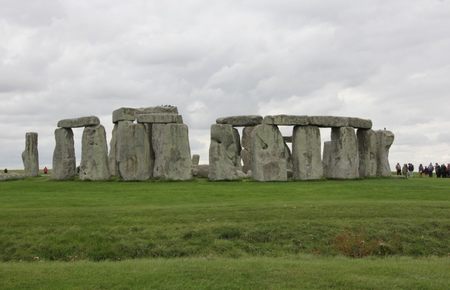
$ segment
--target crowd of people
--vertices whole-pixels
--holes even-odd
[[[418,168],[418,172],[420,177],[425,176],[433,177],[433,175],[439,178],[450,178],[450,162],[446,166],[445,163],[440,164],[436,163],[434,165],[430,162],[429,166],[425,166],[421,163]],[[407,178],[413,176],[414,170],[414,165],[411,163],[406,163],[402,166],[398,162],[395,167],[397,175],[401,176],[402,175]]]

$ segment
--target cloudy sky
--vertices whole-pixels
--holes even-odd
[[[25,132],[38,131],[41,166],[50,166],[54,143],[53,132],[59,119],[97,114],[107,129],[109,140],[112,127],[111,112],[121,106],[138,107],[172,104],[178,107],[190,129],[191,152],[201,154],[201,161],[206,163],[209,143],[209,126],[220,116],[244,114],[267,114],[333,115],[371,118],[375,129],[385,128],[394,132],[396,139],[391,149],[391,167],[397,162],[450,162],[450,0],[349,1],[255,0],[224,1],[208,0],[161,1],[141,0],[0,0],[0,167],[21,168]],[[82,129],[75,130],[78,157]],[[323,139],[329,138],[324,131]]]

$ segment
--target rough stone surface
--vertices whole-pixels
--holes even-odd
[[[134,108],[124,107],[122,107],[118,109],[113,111],[112,116],[113,123],[116,123],[120,121],[133,121],[137,118],[135,116],[138,109]]]
[[[53,155],[53,163],[52,178],[56,180],[66,180],[73,179],[76,174],[76,161],[74,145],[73,133],[72,129],[68,128],[59,128],[55,130],[55,139],[56,143]]]
[[[389,150],[394,140],[394,135],[391,131],[381,130],[376,131],[377,147],[377,176],[387,177],[391,175],[391,171],[389,161]]]
[[[323,156],[322,160],[323,168],[323,176],[327,177],[330,176],[329,170],[331,162],[332,146],[332,142],[330,141],[326,141],[325,143],[324,141]]]
[[[307,125],[309,124],[309,120],[308,116],[296,115],[268,115],[270,116],[265,116],[263,122],[264,124],[277,125],[293,126],[298,125]]]
[[[368,119],[364,119],[351,117],[349,118],[348,119],[348,126],[360,129],[371,129],[372,127],[372,121]]]
[[[151,126],[142,124],[136,124],[129,121],[122,121],[118,123],[117,132],[117,142],[116,153],[118,172],[120,177],[124,180],[130,181],[135,180],[147,180],[151,178],[153,173],[154,155],[153,155],[151,134]]]
[[[240,156],[241,150],[240,139],[238,131],[230,125],[224,124],[213,124],[211,127],[211,139],[209,151],[209,173],[208,178],[211,180],[233,180],[240,179],[236,171],[240,169]]]
[[[183,120],[181,115],[172,114],[158,113],[154,113],[150,114],[137,114],[137,122],[140,123],[151,123],[158,124],[177,123],[183,123]]]
[[[196,154],[193,154],[192,157],[192,165],[194,166],[198,166],[199,164],[200,159],[200,155]]]
[[[157,113],[174,114],[178,114],[178,110],[177,107],[173,106],[154,106],[156,107],[136,108],[131,108],[123,107],[118,109],[114,111],[112,115],[113,123],[116,123],[120,121],[135,121],[137,117],[138,114],[150,114]]]
[[[293,178],[296,180],[308,180],[321,179],[323,176],[323,167],[321,157],[321,142],[320,129],[315,126],[295,126],[293,132],[293,143],[292,147],[293,163]]]
[[[241,157],[243,165],[242,170],[244,173],[248,173],[249,169],[250,171],[252,167],[252,155],[251,151],[252,145],[252,138],[251,140],[252,132],[255,127],[253,126],[247,126],[249,127],[244,127],[242,133],[242,140],[241,144],[243,148],[241,152]]]
[[[113,176],[117,176],[119,175],[117,161],[117,136],[118,124],[115,124],[112,131],[112,136],[110,142],[108,160],[109,164],[110,174]]]
[[[38,143],[38,134],[34,132],[27,132],[25,138],[26,140],[25,145],[25,149],[22,154],[22,160],[24,165],[24,169],[25,175],[30,176],[39,176],[39,166]]]
[[[100,120],[95,116],[88,116],[84,117],[69,119],[65,119],[61,120],[57,123],[57,127],[62,128],[75,128],[91,126],[96,126],[100,124]]]
[[[82,143],[82,154],[80,166],[80,171],[79,175],[81,180],[106,180],[110,178],[110,174],[108,160],[108,152],[105,129],[102,125],[100,125],[93,127],[87,127],[83,130]]]
[[[308,122],[310,126],[327,127],[347,127],[349,122],[349,118],[345,117],[327,116],[309,116],[308,118],[309,122]]]
[[[355,132],[352,127],[343,127],[339,128],[332,128],[331,139],[331,146],[329,154],[329,162],[327,165],[327,178],[338,179],[354,179],[359,177],[359,167],[358,148],[358,144]]]
[[[377,172],[377,142],[376,135],[374,131],[370,129],[358,129],[357,134],[358,145],[359,157],[359,176],[363,178],[366,177],[372,177],[376,176]]]
[[[187,180],[192,178],[192,164],[191,157],[188,134],[188,127],[184,124],[154,124],[152,127],[152,144],[155,156],[155,159],[153,175],[155,178],[169,180]]]
[[[277,126],[273,125],[262,124],[255,127],[252,133],[252,178],[259,181],[287,181],[287,159],[283,137]]]
[[[219,117],[216,121],[217,124],[228,124],[234,126],[253,126],[261,124],[263,120],[263,117],[258,115],[242,115],[240,116],[232,116],[220,118]]]
[[[195,176],[197,177],[204,178],[208,178],[209,172],[209,165],[205,164],[201,164],[203,165],[199,165],[196,167]]]

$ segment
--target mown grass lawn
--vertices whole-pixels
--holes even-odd
[[[179,288],[186,283],[191,288],[211,288],[209,282],[218,280],[214,288],[260,289],[267,285],[274,289],[299,288],[301,281],[310,281],[306,288],[315,286],[350,288],[378,288],[382,285],[392,285],[401,288],[406,285],[428,285],[433,290],[449,282],[450,264],[450,179],[413,178],[408,180],[398,179],[270,183],[245,182],[210,182],[203,180],[188,182],[57,182],[42,178],[0,182],[0,275],[7,278],[8,287],[26,288],[34,277],[46,285],[56,288],[65,281],[77,288],[110,288],[112,281],[127,281],[136,276],[137,284],[127,282],[123,285],[144,285],[155,276],[160,277],[161,284],[147,284],[159,288]],[[241,283],[225,283],[239,273]],[[71,273],[76,273],[80,279],[71,279]],[[115,277],[106,279],[105,271]],[[203,284],[197,281],[204,275]],[[354,275],[349,275],[353,270],[360,274]]]

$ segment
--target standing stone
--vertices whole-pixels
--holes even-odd
[[[329,171],[330,166],[331,162],[332,146],[332,142],[330,141],[326,141],[325,143],[324,141],[323,156],[322,160],[323,168],[323,176],[327,177],[330,176]]]
[[[147,180],[151,178],[153,173],[154,157],[151,142],[151,125],[140,124],[136,124],[130,121],[119,121],[117,127],[117,136],[116,153],[118,172],[120,177],[124,180],[130,181],[135,180]]]
[[[152,125],[152,144],[155,156],[155,159],[153,175],[156,178],[168,180],[188,180],[192,178],[192,165],[187,125],[173,123],[171,124],[156,124]]]
[[[231,126],[233,125],[223,124],[213,124],[211,127],[211,139],[209,153],[209,173],[208,178],[211,180],[235,180],[239,178],[237,170],[240,170],[240,156],[241,150],[240,139],[238,131]]]
[[[358,147],[359,157],[359,175],[361,178],[368,177],[372,177],[376,176],[377,172],[377,142],[376,135],[374,131],[370,129],[358,129],[357,132]]]
[[[287,159],[283,137],[277,126],[273,125],[262,124],[255,127],[252,133],[252,178],[259,181],[287,181]]]
[[[321,179],[323,176],[323,167],[321,159],[321,142],[320,129],[315,126],[295,126],[293,132],[293,147],[292,151],[293,159],[293,178],[297,180],[308,180]]]
[[[106,180],[110,178],[110,174],[108,160],[108,152],[105,129],[101,124],[96,126],[85,127],[83,131],[82,142],[82,154],[80,166],[80,180]]]
[[[355,132],[352,127],[341,127],[339,128],[332,128],[331,141],[330,158],[329,162],[327,165],[327,175],[326,177],[334,179],[353,179],[359,177],[359,171],[358,144]]]
[[[252,167],[252,151],[251,153],[252,145],[252,139],[251,141],[252,131],[253,131],[255,127],[253,126],[247,126],[249,127],[244,127],[242,133],[242,143],[241,141],[242,147],[241,156],[243,165],[242,170],[244,173],[248,173],[249,169],[250,171]]]
[[[59,128],[55,130],[55,138],[56,144],[53,155],[53,163],[52,178],[56,180],[66,180],[73,179],[76,174],[76,161],[74,145],[73,133],[72,129],[68,128]]]
[[[114,124],[114,126],[112,132],[112,136],[110,142],[109,152],[108,159],[109,164],[110,172],[112,176],[117,176],[119,175],[117,161],[117,136],[118,124]]]
[[[30,176],[39,176],[39,166],[38,143],[38,134],[34,132],[27,132],[26,135],[25,149],[22,154],[22,158],[24,166],[25,171],[25,175]]]
[[[192,166],[198,166],[199,164],[200,159],[200,155],[198,154],[193,154],[192,157]]]
[[[376,131],[377,147],[377,176],[387,177],[391,175],[391,171],[389,161],[389,150],[394,140],[394,135],[391,131],[381,130]]]

